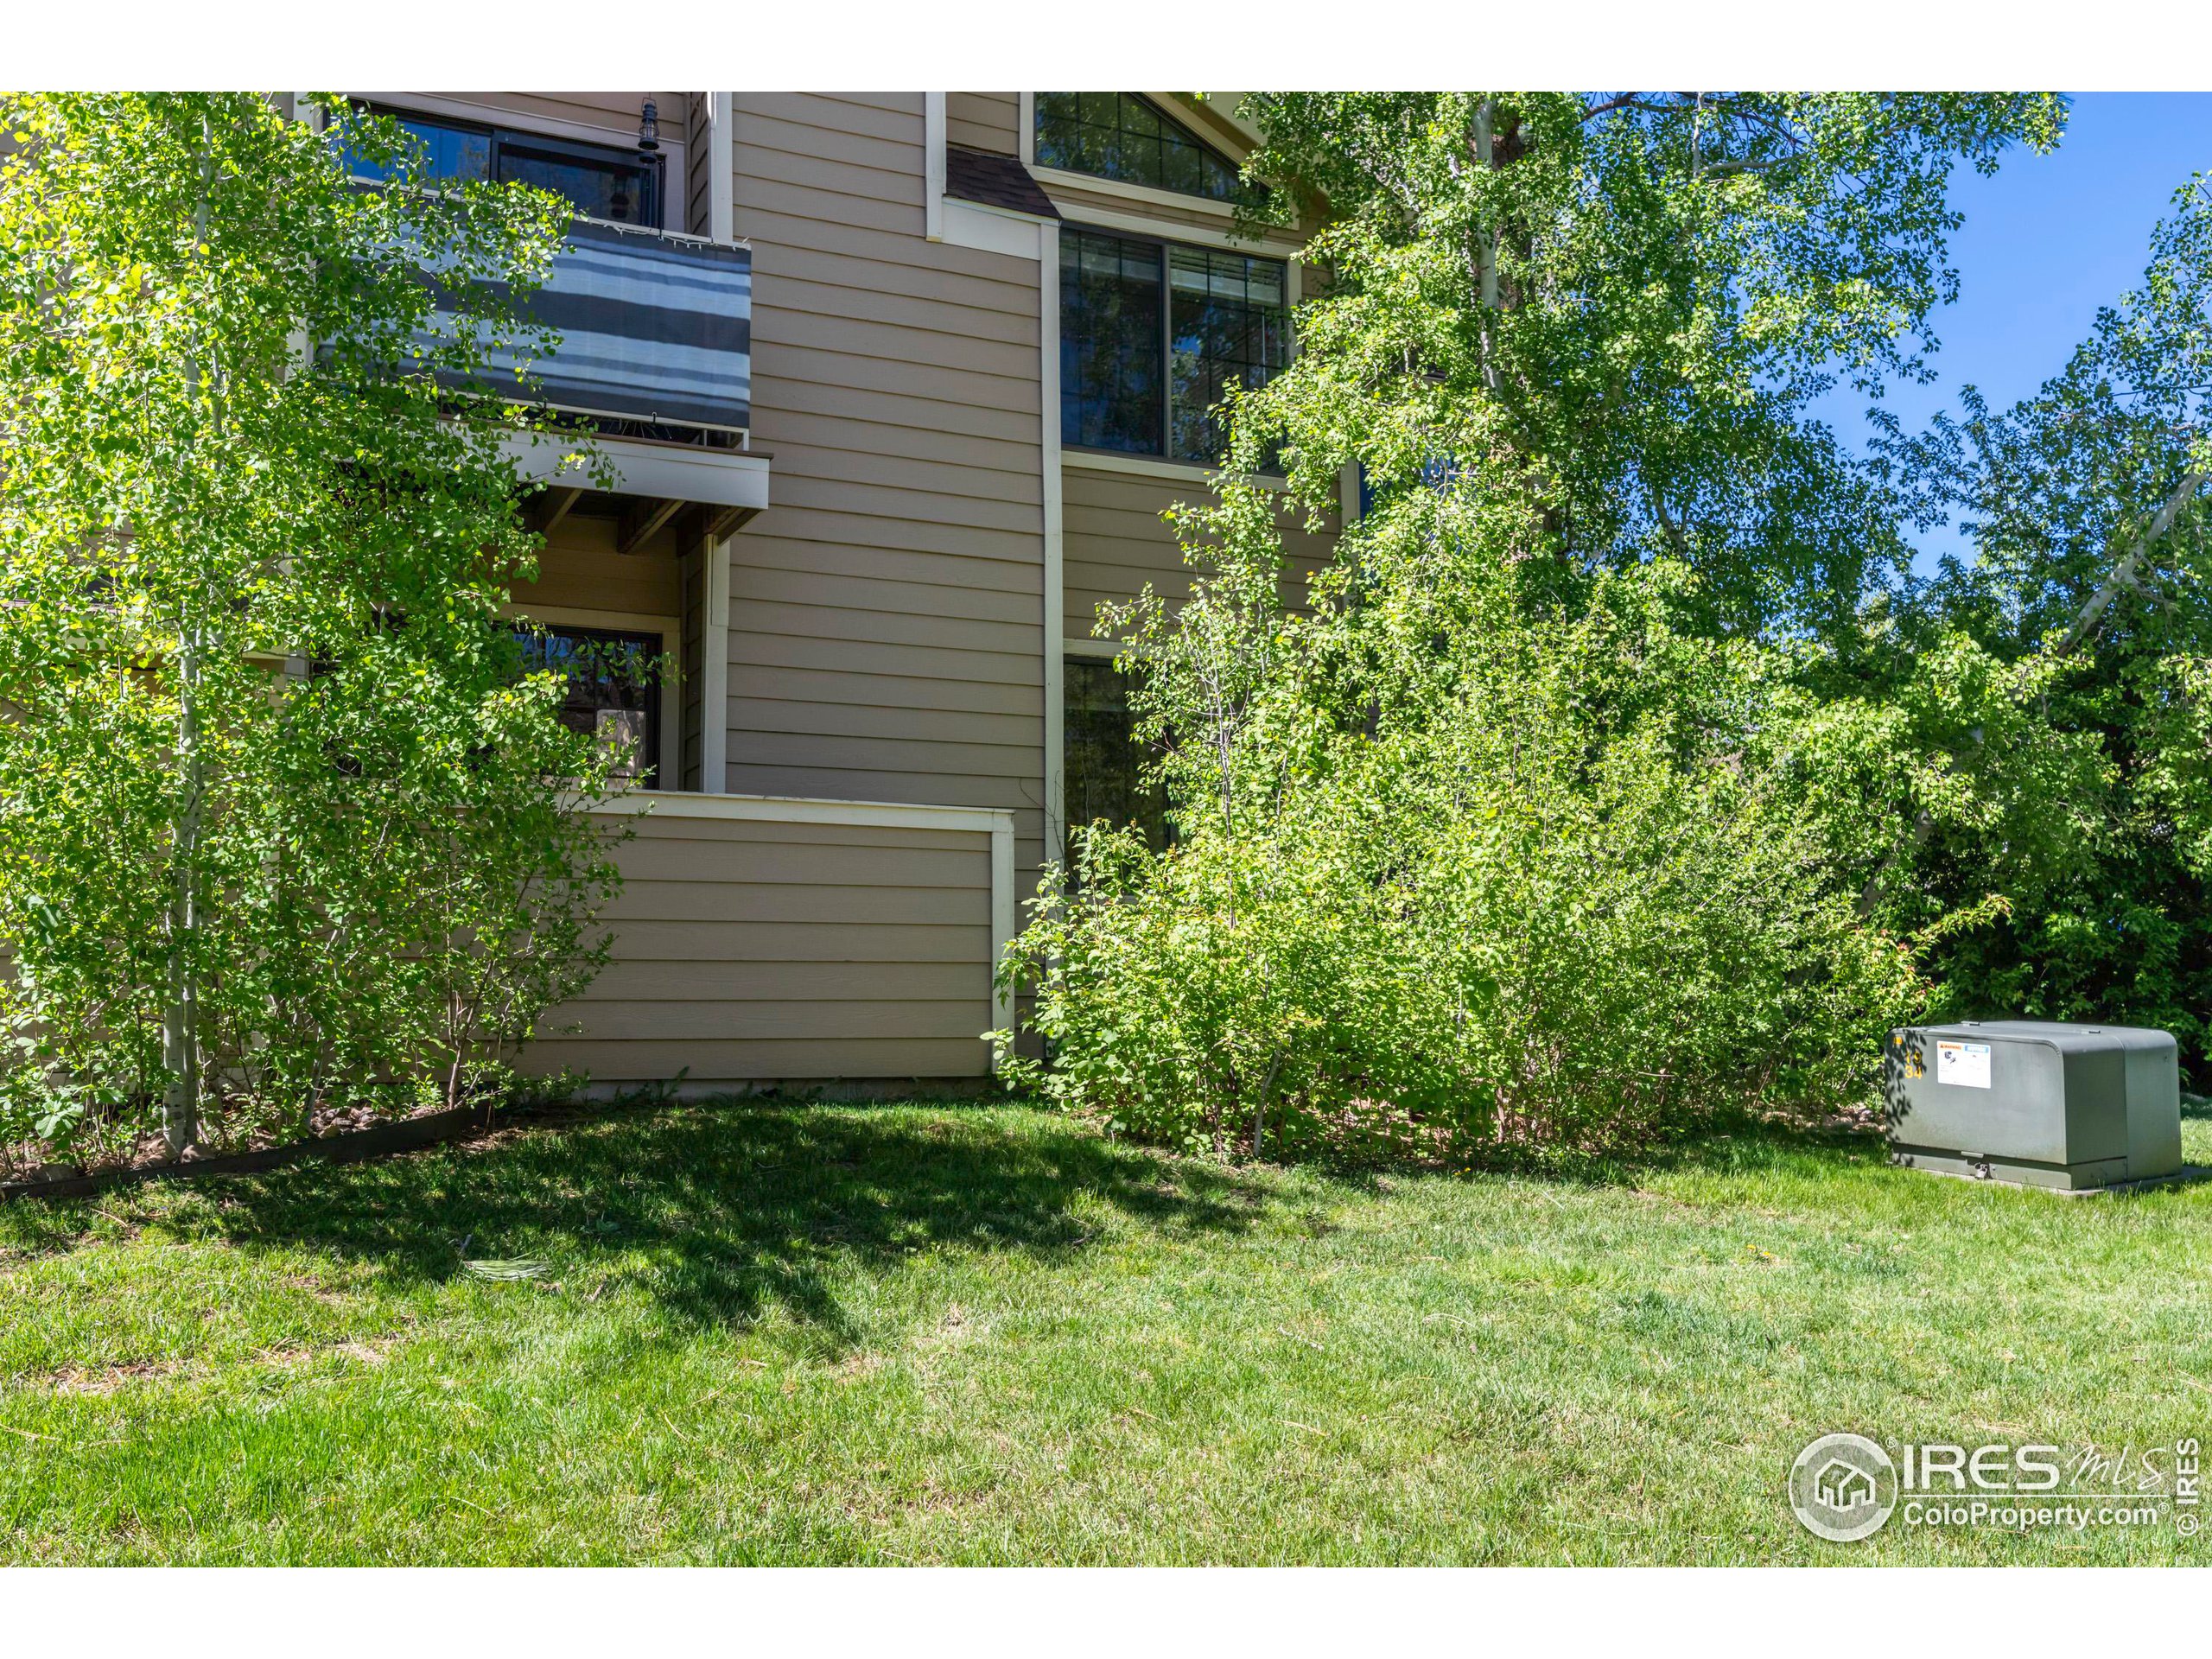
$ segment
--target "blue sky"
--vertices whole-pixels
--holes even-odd
[[[1953,181],[1952,200],[1966,220],[1953,239],[1951,264],[1961,273],[1960,298],[1932,319],[1942,348],[1933,361],[1939,378],[1932,385],[1893,387],[1885,400],[1910,430],[1955,403],[1958,386],[1973,383],[1999,408],[2033,392],[2088,333],[2096,311],[2133,285],[2146,262],[2149,235],[2176,189],[2196,170],[2212,171],[2212,93],[2091,93],[2075,96],[2065,138],[2052,155],[2012,152],[1993,179],[1965,171]],[[1847,390],[1830,395],[1818,410],[1847,444],[1864,440],[1863,398]],[[1950,543],[1951,531],[1921,538],[1923,550]]]

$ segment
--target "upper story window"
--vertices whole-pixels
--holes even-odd
[[[1280,260],[1069,226],[1060,235],[1062,441],[1064,445],[1203,462],[1219,461],[1228,436],[1211,412],[1231,383],[1256,388],[1288,364],[1291,341],[1285,264]]]
[[[620,147],[561,139],[429,115],[379,111],[394,118],[401,127],[424,145],[430,176],[468,181],[527,183],[568,199],[579,214],[597,219],[660,227],[662,160]],[[358,176],[382,178],[390,171],[353,155],[347,158]]]
[[[1035,94],[1035,158],[1038,164],[1225,202],[1235,202],[1242,190],[1237,166],[1188,132],[1147,100],[1135,93],[1109,92],[1039,92]]]

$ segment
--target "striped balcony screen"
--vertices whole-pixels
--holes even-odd
[[[727,430],[745,430],[750,423],[751,251],[580,219],[574,224],[546,284],[531,296],[526,308],[535,320],[561,331],[556,351],[532,366],[544,400],[555,407],[588,415]],[[494,352],[486,367],[512,372],[518,365],[513,354]]]

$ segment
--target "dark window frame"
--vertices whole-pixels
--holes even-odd
[[[612,709],[644,714],[645,728],[634,773],[636,787],[654,791],[671,788],[662,774],[664,723],[671,700],[672,654],[662,631],[590,623],[550,622],[523,615],[512,622],[526,672],[556,671],[569,682],[563,706],[563,723],[582,732],[569,717]],[[618,652],[643,665],[643,671],[626,683],[595,667],[577,648],[613,658]],[[588,684],[607,688],[604,701],[592,702]],[[548,648],[556,640],[569,648],[557,656]]]
[[[642,197],[639,217],[633,220],[601,219],[578,211],[577,217],[658,232],[664,230],[664,216],[667,201],[665,156],[644,153],[616,143],[574,139],[447,114],[379,104],[364,104],[358,106],[371,114],[480,137],[487,141],[486,178],[498,181],[505,149],[536,151],[553,158],[589,164],[618,162],[640,175]]]
[[[1158,853],[1178,841],[1163,789],[1141,785],[1142,767],[1159,758],[1137,740],[1123,683],[1124,671],[1115,657],[1064,652],[1062,660],[1063,707],[1063,784],[1066,834],[1072,837],[1099,819],[1132,825],[1142,831],[1148,846]],[[1118,797],[1125,810],[1118,818],[1110,804],[1096,800],[1102,796]],[[1114,766],[1109,746],[1120,748],[1126,767]],[[1079,791],[1088,798],[1081,804],[1074,798]]]
[[[1068,338],[1069,287],[1065,269],[1069,238],[1097,238],[1155,249],[1159,261],[1158,343],[1159,428],[1154,448],[1139,449],[1084,444],[1068,437],[1069,378],[1063,368],[1060,384],[1062,448],[1077,454],[1139,457],[1201,467],[1219,466],[1221,456],[1177,454],[1177,390],[1174,301],[1175,255],[1179,251],[1211,259],[1222,255],[1275,267],[1280,273],[1278,312],[1283,340],[1282,362],[1269,370],[1268,379],[1286,369],[1295,351],[1289,258],[1184,240],[1165,233],[1131,231],[1069,219],[1062,227],[1063,264],[1059,320],[1061,349],[1065,353]],[[1192,412],[1194,418],[1206,423],[1211,401]]]

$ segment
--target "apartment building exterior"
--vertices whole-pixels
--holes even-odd
[[[1302,273],[1296,233],[1232,236],[1236,164],[1254,141],[1230,93],[353,93],[409,122],[446,170],[541,183],[577,203],[576,233],[543,303],[567,334],[547,380],[551,401],[594,416],[619,486],[581,490],[556,477],[529,502],[546,539],[539,576],[513,600],[573,664],[570,718],[623,732],[640,755],[611,964],[583,1000],[550,1018],[528,1065],[582,1071],[602,1088],[679,1079],[687,1090],[982,1077],[991,1060],[982,1033],[1011,1016],[993,992],[992,967],[1070,823],[1132,810],[1131,753],[1097,605],[1188,582],[1164,509],[1204,495],[1219,438],[1205,414],[1227,381],[1261,379],[1287,361]],[[1325,560],[1330,536],[1292,532],[1299,565]]]

